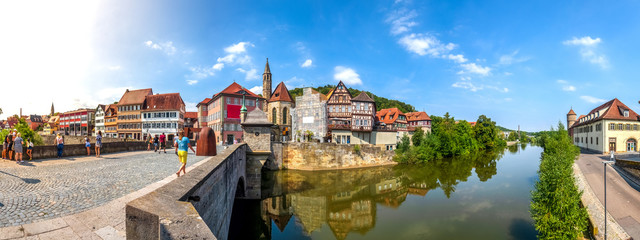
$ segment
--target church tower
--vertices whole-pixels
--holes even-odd
[[[265,69],[263,75],[263,91],[262,95],[267,101],[270,99],[272,91],[271,87],[272,85],[272,75],[270,71],[269,63],[268,62],[268,57],[266,62]],[[265,113],[266,111],[266,105],[268,104],[265,104]]]
[[[577,116],[575,112],[571,109],[569,113],[567,115],[567,129],[569,129],[576,121]]]
[[[54,111],[54,105],[52,101],[51,110],[50,116],[53,116],[55,112]]]

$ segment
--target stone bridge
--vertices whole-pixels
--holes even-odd
[[[185,175],[146,195],[128,203],[126,207],[126,225],[127,239],[227,239],[234,201],[236,198],[253,199],[260,199],[260,176],[262,164],[251,158],[247,159],[248,144],[236,144],[223,151],[218,156],[208,157],[202,165],[193,169]]]

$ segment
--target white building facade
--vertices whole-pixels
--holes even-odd
[[[99,131],[102,133],[102,136],[105,136],[106,129],[105,126],[105,105],[98,105],[97,109],[96,107],[95,119],[95,123],[94,136],[97,136]]]
[[[180,130],[184,129],[184,125],[185,105],[182,99],[178,93],[171,94],[159,94],[147,96],[146,103],[141,113],[142,127],[142,133],[147,140],[149,135],[153,136],[158,135],[158,136],[164,133],[167,137],[167,141],[173,141],[173,138],[176,137]]]
[[[292,111],[292,125],[293,141],[304,141],[305,139],[309,139],[309,132],[312,139],[316,139],[322,142],[325,137],[327,132],[327,97],[323,94],[319,93],[311,88],[303,88],[303,95],[295,98],[296,106]]]

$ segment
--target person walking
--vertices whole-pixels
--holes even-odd
[[[165,154],[166,154],[166,146],[165,148],[166,137],[164,133],[162,133],[159,138],[160,147],[161,147]],[[160,153],[159,151],[158,153]]]
[[[147,138],[148,145],[148,149],[146,150],[150,151],[150,148],[153,142],[153,138],[151,134],[148,134],[148,140]]]
[[[102,144],[102,135],[101,131],[98,131],[98,133],[96,137],[95,152],[96,150],[96,157],[100,157],[100,155]]]
[[[85,145],[87,152],[87,156],[90,156],[90,149],[91,145],[90,141],[88,137],[85,137]]]
[[[157,134],[156,134],[153,140],[154,146],[154,152],[157,152],[158,150],[159,138]]]
[[[27,144],[27,155],[29,156],[29,160],[32,160],[32,153],[33,147],[33,143],[31,139],[27,139],[26,146]]]
[[[186,174],[186,166],[188,153],[188,149],[191,149],[195,154],[195,151],[191,145],[189,140],[188,138],[184,136],[184,132],[180,131],[179,135],[179,139],[176,144],[177,154],[181,163],[181,166],[176,174],[179,178],[181,170],[183,173],[183,175]]]
[[[21,137],[21,134],[17,132],[16,137],[14,140],[14,145],[15,157],[16,163],[23,163],[23,145],[24,141]]]
[[[61,158],[63,154],[64,140],[62,136],[58,133],[54,143],[57,147],[57,158]]]

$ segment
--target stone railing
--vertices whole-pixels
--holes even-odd
[[[112,153],[119,152],[130,151],[147,150],[147,144],[143,142],[110,142],[108,143],[104,143],[101,149],[101,153]],[[32,153],[33,159],[56,158],[57,156],[57,146],[50,145],[48,146],[34,146]],[[87,152],[86,148],[84,144],[65,144],[63,148],[63,157],[74,156],[86,156]],[[95,156],[95,146],[93,143],[90,148],[92,156]],[[27,148],[23,146],[23,152],[24,154],[23,159],[28,159],[28,155],[26,154]]]
[[[235,197],[244,197],[245,192],[246,144],[236,144],[215,156],[207,158],[204,163],[189,171],[185,175],[175,179],[154,191],[142,197],[127,203],[126,210],[126,239],[227,239],[234,201]]]

